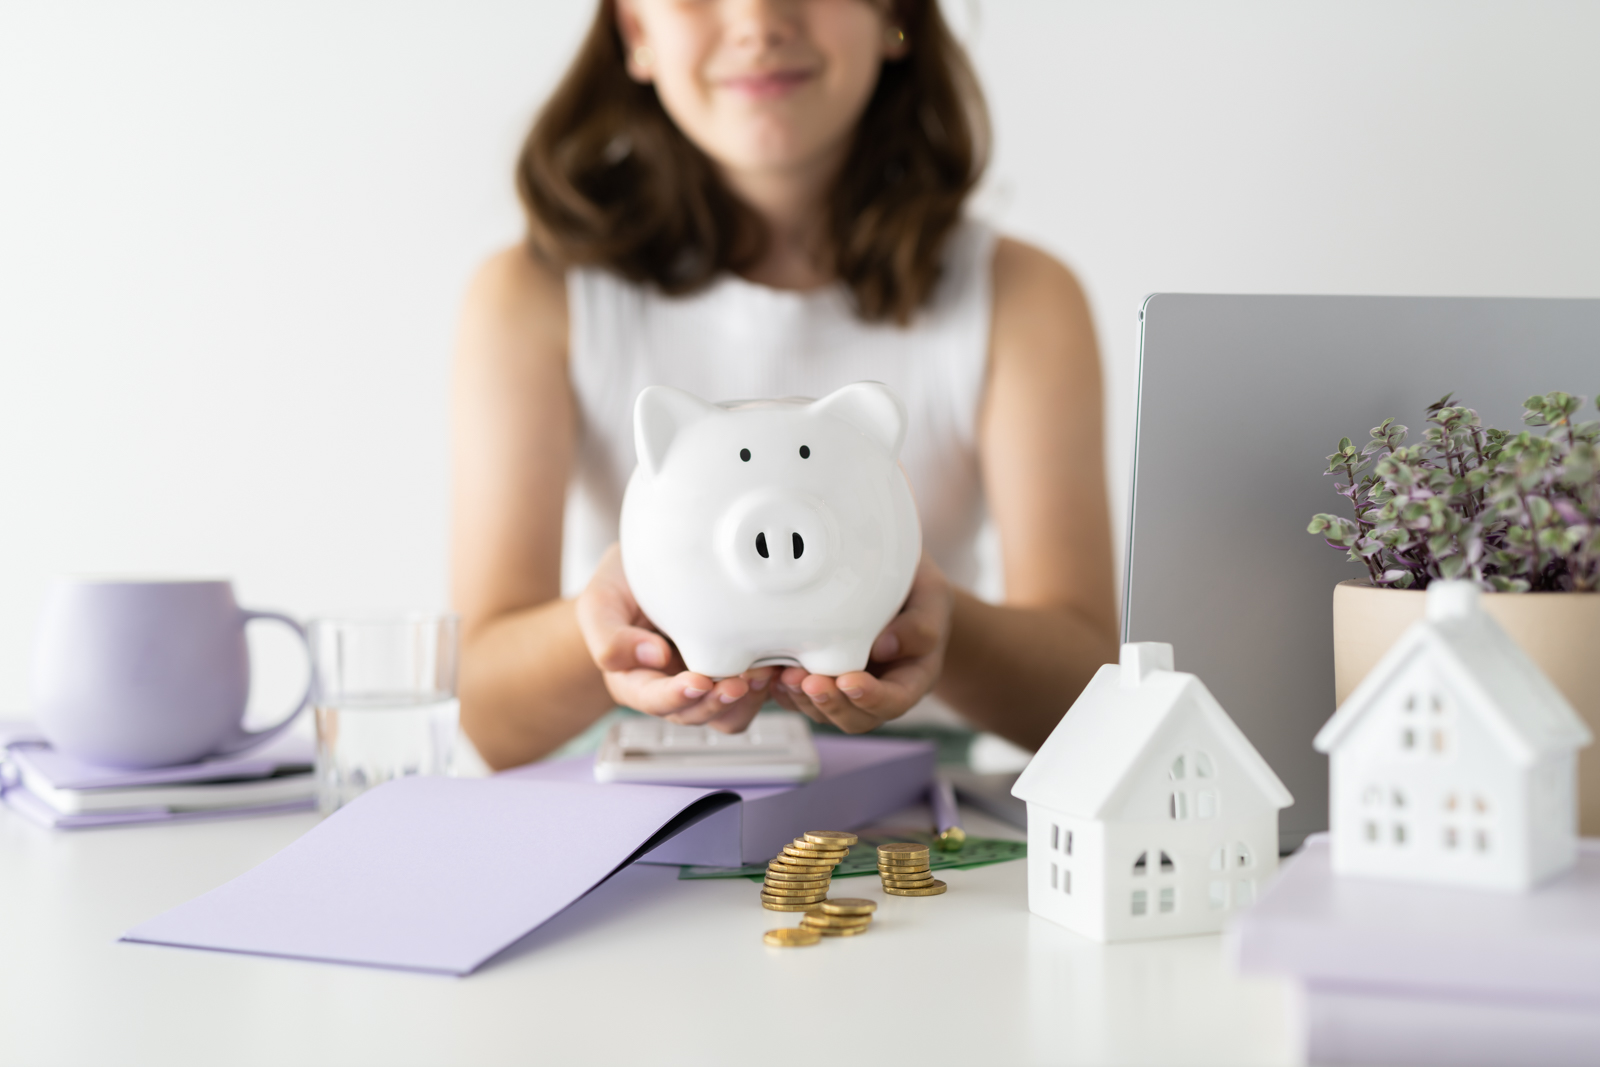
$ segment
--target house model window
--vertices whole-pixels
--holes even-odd
[[[1032,911],[1102,942],[1219,931],[1230,910],[1253,901],[1258,880],[1277,865],[1277,813],[1293,799],[1197,676],[1174,671],[1171,645],[1140,643],[1123,646],[1119,663],[1102,667],[1018,780],[1013,792],[1027,802],[1029,825],[1029,898]]]
[[[1469,582],[1436,582],[1428,586],[1425,617],[1405,632],[1316,736],[1316,748],[1330,755],[1332,865],[1337,874],[1524,890],[1571,867],[1576,857],[1576,753],[1591,740],[1588,729],[1555,687],[1482,609],[1478,588]]]

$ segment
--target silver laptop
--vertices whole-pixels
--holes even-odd
[[[1365,573],[1305,529],[1316,511],[1343,513],[1331,479],[1321,474],[1342,435],[1363,442],[1369,429],[1392,415],[1419,441],[1427,405],[1449,391],[1494,426],[1518,430],[1525,397],[1558,389],[1593,396],[1600,388],[1600,300],[1266,296],[1157,294],[1143,308],[1138,407],[1123,605],[1123,640],[1171,642],[1179,669],[1198,674],[1289,787],[1296,801],[1279,819],[1285,849],[1327,825],[1327,768],[1310,741],[1334,709],[1331,598],[1335,583]]]

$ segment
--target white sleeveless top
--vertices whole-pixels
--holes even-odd
[[[901,459],[918,507],[925,550],[954,584],[973,590],[979,576],[975,540],[985,518],[975,434],[984,385],[990,333],[993,230],[969,219],[952,232],[934,297],[906,327],[863,322],[854,315],[842,284],[807,292],[771,289],[729,274],[692,296],[670,297],[597,268],[568,271],[570,373],[579,409],[579,441],[566,514],[562,582],[564,596],[579,593],[605,550],[617,539],[622,494],[635,465],[631,409],[638,392],[652,384],[675,386],[710,401],[789,397],[820,397],[854,381],[883,381],[901,398],[910,416]]]

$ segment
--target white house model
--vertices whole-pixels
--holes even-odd
[[[1012,792],[1028,804],[1029,905],[1033,912],[1098,941],[1114,941],[1220,931],[1229,911],[1253,903],[1261,880],[1275,871],[1278,854],[1278,811],[1293,802],[1288,791],[1196,675],[1174,672],[1171,645],[1139,642],[1122,646],[1119,665],[1103,665],[1022,774]]]
[[[1334,873],[1523,891],[1573,865],[1576,857],[1576,754],[1592,737],[1563,696],[1480,605],[1478,587],[1468,582],[1434,582],[1427,591],[1426,616],[1405,632],[1315,737],[1316,748],[1331,755],[1331,848]]]

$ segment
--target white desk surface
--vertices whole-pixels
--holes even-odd
[[[756,886],[747,880],[677,881],[675,868],[641,866],[625,871],[474,976],[460,979],[116,942],[122,931],[252,868],[315,824],[312,814],[62,833],[47,831],[0,809],[0,1064],[273,1064],[781,1064],[864,1063],[887,1067],[951,1064],[1214,1064],[1232,1067],[1295,1062],[1291,993],[1285,985],[1235,976],[1217,936],[1100,946],[1028,913],[1023,861],[945,874],[950,892],[936,898],[887,898],[873,877],[842,879],[838,888],[881,901],[871,932],[798,950],[765,947],[760,933],[798,918],[760,909]],[[1016,831],[971,812],[969,832],[1016,837]]]

